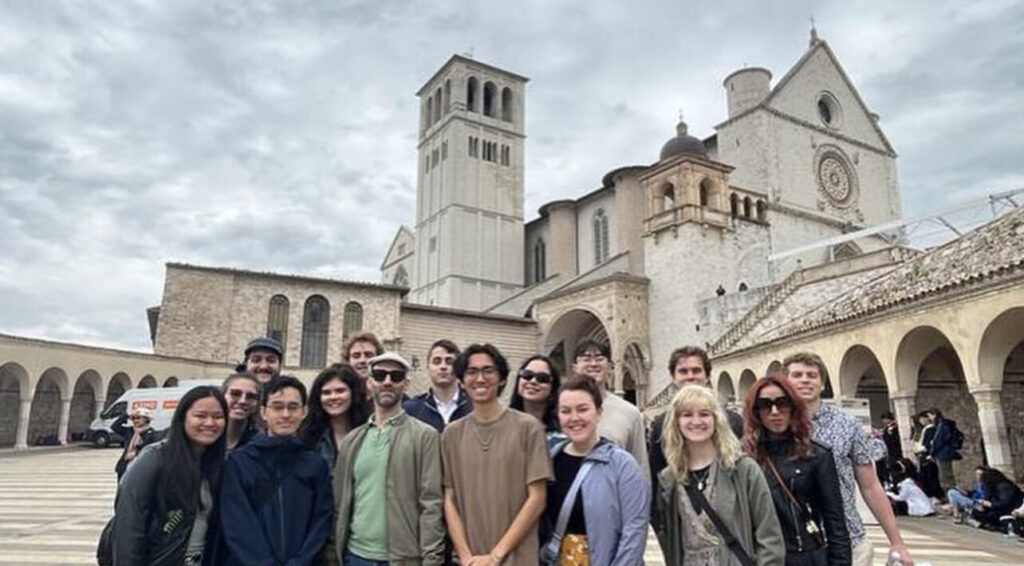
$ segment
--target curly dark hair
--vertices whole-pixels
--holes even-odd
[[[780,388],[793,402],[793,408],[791,414],[789,431],[795,442],[795,450],[794,457],[802,457],[809,454],[811,443],[810,416],[805,404],[796,394],[786,378],[782,378],[772,375],[760,379],[752,385],[746,395],[744,406],[744,425],[745,433],[742,440],[744,450],[759,462],[764,462],[768,457],[764,447],[765,440],[767,436],[767,430],[761,422],[759,413],[754,407],[755,402],[762,390],[769,386],[774,385]]]
[[[524,412],[524,400],[518,390],[520,378],[519,373],[523,371],[530,362],[540,360],[547,364],[552,380],[550,393],[546,401],[542,422],[547,432],[555,432],[560,430],[557,413],[558,393],[561,386],[560,372],[549,357],[538,354],[526,359],[520,366],[516,376],[510,400],[509,407]]]
[[[473,344],[468,347],[456,358],[453,369],[453,372],[459,381],[463,382],[471,355],[484,354],[490,357],[498,371],[499,375],[498,395],[501,395],[507,383],[507,379],[509,374],[509,367],[506,359],[494,345],[489,343],[485,344]]]
[[[363,424],[368,420],[369,416],[366,411],[367,403],[367,396],[361,379],[353,367],[347,363],[336,363],[324,369],[313,381],[308,400],[308,414],[298,434],[299,439],[308,446],[316,446],[323,434],[330,426],[330,419],[323,408],[321,398],[324,386],[330,381],[337,379],[346,385],[351,390],[351,401],[348,414],[350,427],[354,428]]]

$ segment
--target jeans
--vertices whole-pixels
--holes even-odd
[[[963,512],[969,512],[973,509],[974,503],[972,498],[955,489],[950,489],[947,493],[947,499],[952,506]]]
[[[388,561],[381,561],[369,560],[358,556],[350,552],[346,552],[343,559],[344,566],[388,566]]]

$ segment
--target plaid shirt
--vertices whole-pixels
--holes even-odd
[[[843,502],[845,518],[850,535],[852,545],[856,545],[864,539],[866,535],[863,523],[856,508],[856,497],[857,485],[854,472],[855,466],[873,463],[869,438],[859,422],[835,406],[822,403],[819,409],[812,416],[812,436],[813,440],[830,448],[836,465]]]

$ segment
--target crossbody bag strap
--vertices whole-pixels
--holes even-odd
[[[805,515],[805,511],[803,507],[781,477],[781,475],[770,457],[766,459],[766,463],[777,483],[780,486],[787,497],[792,503],[804,524],[810,523],[814,525],[816,533],[811,533],[821,545],[826,544],[820,528],[814,519]]]
[[[575,478],[569,489],[561,506],[552,537],[553,542],[559,545],[568,523],[577,495],[586,476],[593,466],[593,461],[584,461],[577,473]]]
[[[691,484],[684,487],[692,503],[707,514],[716,529],[725,541],[727,546],[733,553],[743,566],[756,566],[755,562],[743,548],[740,542],[725,525],[705,497],[694,485]]]

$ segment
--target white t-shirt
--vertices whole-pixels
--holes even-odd
[[[898,484],[898,493],[887,492],[887,495],[893,500],[906,502],[908,506],[908,514],[911,516],[927,516],[935,513],[934,505],[914,480],[907,478]]]

